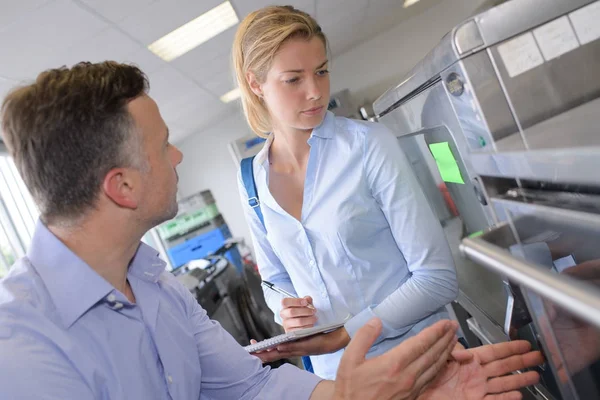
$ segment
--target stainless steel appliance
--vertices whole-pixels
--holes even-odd
[[[512,0],[477,15],[455,27],[407,76],[401,84],[387,91],[373,104],[379,120],[393,129],[406,152],[405,141],[419,136],[431,150],[422,152],[418,156],[436,160],[461,219],[445,225],[453,249],[459,277],[460,293],[458,303],[463,329],[470,331],[482,342],[495,342],[523,337],[544,351],[549,360],[540,369],[542,381],[531,393],[539,399],[600,399],[600,287],[600,118],[600,0]],[[424,184],[425,193],[434,193],[433,187]],[[464,229],[447,229],[453,225],[462,225]]]

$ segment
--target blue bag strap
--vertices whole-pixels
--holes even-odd
[[[311,361],[309,356],[302,356],[301,359],[304,368],[307,372],[314,373],[314,369],[313,369]]]
[[[260,203],[256,187],[253,171],[253,161],[255,156],[246,158],[242,159],[241,164],[241,172],[242,180],[248,195],[248,202],[250,206],[254,209],[264,228],[265,227],[264,220],[260,206]]]
[[[252,156],[241,160],[241,172],[242,180],[248,196],[248,203],[255,211],[264,228],[266,229],[257,191],[253,171],[253,161],[256,156]],[[302,363],[306,371],[314,373],[311,361],[309,356],[302,356]]]

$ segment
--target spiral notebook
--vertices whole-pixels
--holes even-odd
[[[350,316],[347,316],[344,320],[320,326],[296,330],[267,339],[251,345],[245,346],[244,349],[250,353],[269,349],[275,347],[280,344],[297,340],[318,334],[327,333],[341,327],[346,323]]]

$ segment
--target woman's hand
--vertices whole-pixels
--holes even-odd
[[[313,299],[309,296],[302,298],[282,298],[282,307],[280,314],[285,332],[288,332],[293,330],[313,327],[317,321],[316,310],[312,304]]]
[[[278,345],[277,347],[269,350],[253,353],[252,354],[258,357],[264,362],[270,362],[284,358],[296,357],[308,355],[317,355],[331,353],[347,346],[350,341],[350,338],[345,328],[341,327],[331,332],[312,336],[307,338]],[[256,341],[251,341],[251,343],[256,343]]]

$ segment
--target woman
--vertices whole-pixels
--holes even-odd
[[[270,290],[264,290],[267,303],[287,331],[350,317],[343,328],[325,336],[326,340],[309,350],[310,354],[330,353],[311,357],[315,373],[322,377],[333,379],[344,347],[359,328],[374,316],[380,317],[384,326],[383,331],[368,355],[373,356],[382,353],[437,321],[448,317],[444,307],[456,297],[458,288],[452,257],[440,225],[430,209],[405,157],[392,133],[384,125],[336,117],[327,110],[330,93],[326,37],[314,19],[303,12],[287,6],[264,8],[247,16],[238,28],[233,47],[233,59],[237,82],[241,90],[244,113],[252,130],[268,140],[253,162],[254,174],[264,225],[248,202],[248,196],[240,176],[239,181],[240,193],[254,243],[261,278],[301,298],[285,298]],[[279,348],[283,353],[293,345],[286,345]]]

